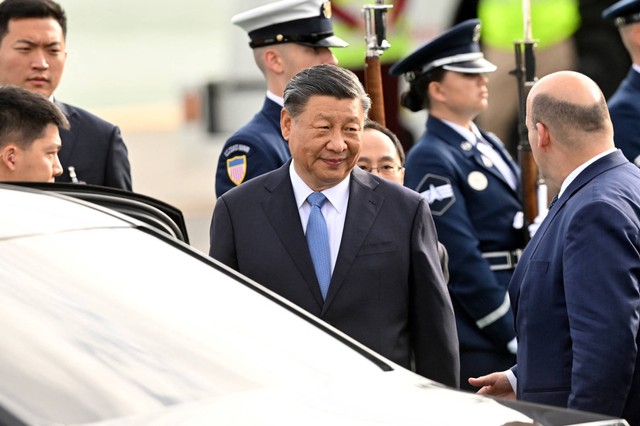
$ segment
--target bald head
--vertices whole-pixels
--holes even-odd
[[[613,147],[613,131],[605,98],[596,83],[585,75],[570,71],[560,71],[546,76],[537,81],[529,93],[527,103],[527,112],[529,124],[534,126],[538,123],[542,123],[560,144],[578,148],[587,142],[590,146],[594,140],[599,144],[611,144],[606,148]]]

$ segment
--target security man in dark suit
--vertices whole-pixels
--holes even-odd
[[[402,104],[413,111],[428,110],[427,130],[417,144],[408,152],[404,185],[422,194],[430,205],[440,240],[449,252],[449,289],[456,315],[461,357],[461,387],[471,389],[466,380],[477,372],[492,372],[498,366],[506,369],[515,361],[516,341],[507,287],[524,241],[522,207],[519,183],[519,169],[498,139],[474,125],[473,119],[487,107],[487,74],[497,68],[484,58],[478,43],[480,27],[478,20],[469,20],[457,25],[419,48],[391,68],[392,75],[404,75],[409,83],[409,89],[402,97]]]
[[[281,295],[396,363],[408,368],[415,362],[415,371],[426,377],[456,388],[459,380],[459,361],[454,314],[439,263],[436,232],[426,200],[415,192],[355,167],[362,144],[362,133],[370,101],[358,79],[351,71],[325,64],[303,70],[290,81],[284,92],[284,108],[281,115],[282,134],[291,146],[292,159],[283,166],[229,191],[217,200],[212,220],[210,255],[216,259]]]
[[[53,101],[53,94],[61,79],[67,55],[65,42],[67,26],[67,19],[64,10],[52,0],[5,0],[0,3],[0,84],[12,84],[40,94]],[[70,124],[70,129],[59,128],[63,146],[58,156],[64,172],[56,178],[56,182],[82,182],[128,190],[132,189],[130,167],[127,150],[118,127],[84,110],[55,100],[56,104],[66,116]]]
[[[338,64],[329,47],[344,47],[348,44],[333,34],[331,15],[331,2],[326,0],[283,0],[240,13],[232,18],[232,22],[247,31],[256,64],[264,75],[267,87],[267,93],[262,109],[250,121],[227,140],[219,157],[216,175],[216,195],[219,197],[227,191],[245,181],[282,166],[290,157],[289,148],[280,131],[280,113],[283,103],[282,97],[284,88],[288,81],[302,69],[319,64]]]
[[[602,14],[603,18],[613,20],[619,31],[623,42],[632,60],[632,65],[626,77],[608,102],[609,111],[614,127],[614,137],[615,143],[629,161],[640,167],[640,0],[622,0],[605,9]]]

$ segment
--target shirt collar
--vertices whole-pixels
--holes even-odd
[[[467,129],[467,128],[460,125],[452,122],[448,120],[442,120],[442,121],[464,137],[467,141],[474,145],[477,143],[477,139],[481,137],[480,131],[479,130],[475,123],[471,122],[471,130]]]
[[[636,63],[632,64],[632,68],[638,73],[640,73],[640,64],[634,64]]]
[[[276,95],[272,92],[268,90],[267,89],[266,96],[268,98],[279,105],[282,106],[284,105],[284,100],[283,98]]]
[[[583,171],[590,165],[599,159],[615,151],[617,149],[614,147],[599,154],[584,163],[578,167],[568,175],[563,182],[560,190],[558,194],[558,198],[560,198],[569,185],[576,179],[579,174]]]
[[[342,212],[347,207],[349,192],[349,186],[351,175],[350,173],[345,179],[338,184],[330,188],[321,191],[327,198],[331,204],[338,212]],[[294,160],[292,160],[289,169],[289,173],[292,184],[297,207],[299,210],[305,202],[307,198],[313,191],[302,179],[295,170],[294,165]]]

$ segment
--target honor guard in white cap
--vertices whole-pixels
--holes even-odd
[[[413,111],[428,110],[426,131],[408,153],[405,168],[405,185],[423,194],[430,204],[439,238],[449,253],[449,289],[455,310],[461,357],[461,388],[472,389],[466,379],[493,372],[506,370],[515,363],[515,332],[507,292],[508,284],[525,242],[523,227],[518,167],[496,136],[478,128],[472,120],[488,106],[487,74],[496,70],[496,66],[485,59],[479,45],[480,25],[479,20],[469,20],[458,25],[420,47],[392,67],[391,75],[404,76],[409,83],[409,90],[402,95],[402,105]]]
[[[611,118],[614,128],[614,138],[615,144],[623,153],[629,161],[640,167],[640,0],[622,0],[605,9],[602,14],[604,19],[612,20],[618,29],[622,40],[631,58],[632,65],[626,77],[621,83],[615,93],[609,98],[608,105]]]
[[[276,169],[289,160],[290,153],[287,141],[283,139],[280,129],[280,112],[282,108],[284,87],[293,76],[303,69],[323,63],[338,64],[329,47],[346,47],[347,43],[334,35],[331,18],[331,2],[323,0],[284,0],[267,4],[235,15],[232,19],[232,23],[244,29],[249,37],[249,45],[253,50],[254,58],[266,81],[267,93],[262,109],[254,116],[252,120],[236,132],[225,144],[219,158],[216,175],[216,194],[219,198],[223,193],[249,179]]]

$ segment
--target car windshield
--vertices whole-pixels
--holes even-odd
[[[151,412],[169,405],[295,383],[306,386],[322,383],[330,376],[356,377],[380,370],[380,366],[290,310],[283,308],[233,277],[221,272],[188,251],[160,241],[157,237],[135,229],[117,228],[66,230],[53,233],[0,240],[0,322],[3,336],[0,345],[0,404],[23,416],[64,424],[82,423]]]

